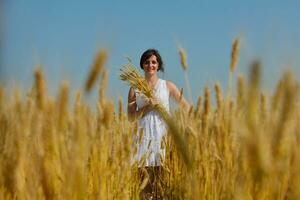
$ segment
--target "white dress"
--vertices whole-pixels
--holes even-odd
[[[139,162],[138,166],[161,166],[161,159],[164,159],[165,155],[165,145],[161,144],[163,136],[166,134],[167,128],[165,123],[156,111],[150,111],[142,118],[138,121],[137,132],[134,139],[134,144],[136,149],[136,153],[133,157],[133,162]],[[154,89],[154,94],[159,101],[161,105],[163,105],[169,113],[169,91],[166,84],[166,80],[158,79]],[[146,103],[143,96],[139,92],[138,90],[135,90],[137,109],[142,108]]]

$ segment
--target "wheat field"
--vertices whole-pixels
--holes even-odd
[[[300,199],[300,131],[299,84],[290,72],[283,73],[274,90],[265,94],[261,88],[261,65],[259,61],[253,61],[248,75],[235,77],[234,72],[238,62],[238,40],[234,40],[232,49],[231,64],[229,68],[229,87],[225,95],[219,83],[206,87],[188,113],[179,108],[172,113],[170,123],[176,124],[176,131],[171,127],[162,145],[166,145],[167,151],[163,166],[164,174],[162,182],[159,186],[164,199]],[[129,122],[126,112],[127,103],[120,98],[118,106],[105,96],[108,75],[104,62],[109,59],[106,50],[100,50],[96,57],[83,91],[78,90],[74,104],[70,103],[69,84],[63,83],[60,88],[58,97],[52,97],[47,94],[47,85],[41,68],[37,68],[34,74],[35,79],[31,91],[7,91],[4,86],[0,88],[0,199],[139,199],[139,195],[145,186],[147,178],[141,183],[138,176],[138,165],[129,163],[133,149],[132,140],[136,130],[135,123]],[[81,98],[94,88],[98,90],[97,108],[96,112]],[[184,74],[188,71],[185,52],[180,49]],[[176,134],[180,136],[180,146],[175,138]],[[237,85],[233,87],[232,82],[236,79]],[[185,75],[187,84],[189,78]]]

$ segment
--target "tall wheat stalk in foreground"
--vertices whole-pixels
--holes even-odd
[[[227,99],[229,95],[230,96],[231,96],[232,88],[233,75],[237,67],[239,57],[240,49],[240,38],[235,38],[232,44],[230,64],[229,71],[228,88]]]
[[[187,54],[184,48],[180,47],[179,46],[179,51],[178,49],[180,59],[180,63],[182,68],[184,72],[184,76],[187,89],[190,103],[193,104],[193,100],[192,93],[189,81],[187,70],[188,66],[187,59]]]
[[[106,50],[102,49],[100,49],[95,58],[94,62],[92,66],[85,84],[85,91],[88,92],[91,90],[94,85],[96,81],[98,76],[100,75],[104,68],[104,64],[106,63],[108,56],[108,54]]]

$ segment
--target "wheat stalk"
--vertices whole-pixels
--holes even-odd
[[[103,49],[101,49],[96,56],[96,57],[92,66],[89,74],[85,84],[85,91],[88,92],[90,91],[95,84],[96,81],[99,75],[102,71],[104,67],[104,65],[107,59],[108,55],[107,51]]]
[[[43,108],[45,104],[46,89],[44,77],[43,73],[40,66],[39,65],[35,71],[35,78],[36,96],[37,104],[39,109],[43,109]]]
[[[232,82],[233,74],[237,66],[239,54],[240,44],[240,39],[238,38],[236,38],[233,43],[232,46],[231,55],[230,70],[228,82],[228,90],[226,99],[227,101],[228,102],[231,95],[232,86]]]
[[[180,60],[181,66],[184,72],[184,77],[186,86],[188,91],[189,99],[190,102],[193,103],[193,101],[191,89],[189,82],[189,80],[187,70],[188,66],[187,61],[187,54],[184,48],[180,47],[179,46],[179,51],[178,49]]]
[[[179,48],[178,52],[179,52],[180,59],[181,65],[183,70],[186,71],[188,67],[187,60],[187,56],[186,52],[183,48]]]
[[[240,39],[238,38],[236,38],[233,43],[232,46],[231,58],[230,69],[230,70],[232,74],[235,70],[238,62],[239,53],[240,45]]]

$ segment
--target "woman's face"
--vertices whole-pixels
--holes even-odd
[[[153,55],[147,59],[143,64],[143,68],[146,74],[147,72],[149,75],[154,74],[158,71],[159,64],[155,55]]]

